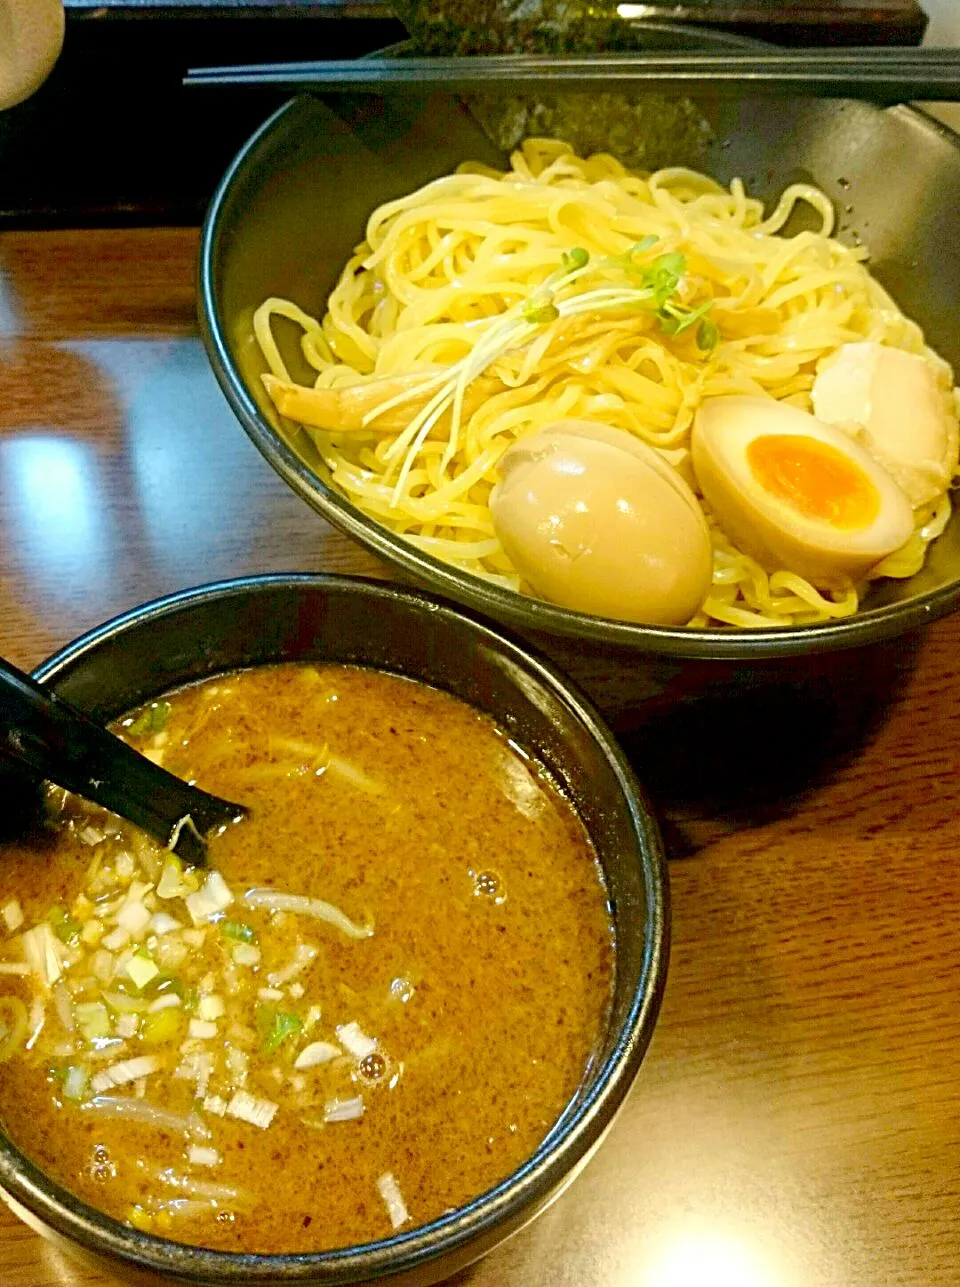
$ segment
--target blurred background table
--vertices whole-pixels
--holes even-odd
[[[66,0],[67,30],[63,56],[48,83],[28,102],[0,117],[0,225],[189,222],[198,220],[216,182],[240,144],[281,98],[258,91],[184,91],[179,84],[186,67],[314,58],[351,58],[402,40],[407,32],[392,15],[390,0]],[[658,0],[620,4],[615,0],[599,0],[595,12],[617,14],[642,26],[680,20],[787,44],[918,44],[924,35],[927,15],[917,0]],[[526,16],[537,7],[504,0],[503,10]],[[926,12],[938,5],[955,7],[954,0],[930,0]],[[579,0],[566,0],[572,13],[578,12]]]

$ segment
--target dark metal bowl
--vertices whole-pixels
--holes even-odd
[[[597,1060],[566,1111],[530,1160],[500,1184],[465,1207],[418,1229],[361,1247],[307,1255],[240,1255],[197,1249],[138,1232],[86,1206],[38,1170],[0,1133],[0,1187],[24,1219],[132,1279],[225,1284],[349,1284],[384,1279],[412,1285],[431,1284],[485,1254],[532,1218],[569,1182],[600,1142],[633,1083],[651,1036],[661,1000],[668,954],[668,903],[666,873],[657,826],[621,752],[580,692],[550,666],[483,621],[427,594],[360,579],[304,575],[255,577],[188,591],[141,607],[70,644],[35,671],[36,678],[104,721],[174,686],[238,667],[303,660],[366,665],[410,677],[450,692],[487,714],[545,763],[573,800],[594,843],[608,881],[616,921],[616,973],[613,1005]]]
[[[518,629],[567,664],[575,657],[661,664],[673,659],[760,663],[877,643],[953,610],[960,596],[960,520],[955,518],[930,551],[924,570],[906,581],[886,581],[871,588],[860,612],[851,618],[818,626],[752,630],[643,626],[581,614],[485,583],[414,548],[363,514],[330,484],[328,471],[304,431],[289,437],[260,384],[263,362],[251,333],[251,312],[269,295],[289,296],[318,316],[372,209],[473,157],[500,164],[504,158],[456,99],[440,94],[428,99],[294,99],[271,117],[238,155],[213,198],[203,232],[200,260],[201,325],[210,360],[222,388],[249,436],[282,478],[316,510],[403,575]],[[946,359],[960,366],[956,302],[960,295],[960,245],[953,226],[960,199],[960,138],[921,112],[906,106],[883,110],[862,102],[780,98],[698,103],[714,132],[702,166],[724,182],[741,175],[751,192],[769,200],[794,180],[813,180],[835,201],[844,240],[862,239],[871,249],[873,271]]]

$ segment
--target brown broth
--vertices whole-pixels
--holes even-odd
[[[203,927],[203,942],[173,971],[184,991],[173,1038],[152,1047],[142,1038],[149,1015],[125,1019],[125,1044],[92,1057],[88,1040],[63,1028],[51,999],[36,1043],[0,1066],[0,1119],[15,1142],[42,1167],[93,1206],[174,1239],[232,1251],[293,1252],[333,1248],[388,1236],[393,1229],[376,1181],[386,1172],[395,1178],[409,1213],[406,1229],[430,1220],[488,1190],[530,1156],[576,1091],[604,1029],[614,976],[612,928],[599,864],[577,815],[536,764],[517,751],[488,719],[450,696],[410,681],[356,668],[287,666],[241,672],[173,693],[161,732],[141,728],[149,719],[122,721],[119,730],[185,779],[251,806],[251,816],[212,843],[211,860],[235,896],[224,920],[256,935],[260,963],[239,966],[222,920]],[[128,853],[155,875],[165,856],[103,814],[67,800],[55,839],[43,848],[9,848],[0,865],[0,907],[17,898],[30,928],[56,903],[69,910],[68,938],[91,918],[80,891],[104,889],[100,909],[130,888]],[[201,1119],[219,1160],[213,1167],[192,1164],[182,1131],[104,1117],[64,1095],[65,1071],[85,1062],[92,1074],[145,1053],[159,1057],[158,1072],[106,1092]],[[373,922],[373,936],[353,940],[328,923],[240,904],[244,890],[264,886],[329,901],[356,923]],[[157,977],[139,991],[126,974],[105,989],[90,973],[101,942],[76,945],[61,980],[71,1005],[96,1002],[104,990],[156,999]],[[228,1048],[247,1056],[246,1091],[279,1105],[267,1129],[204,1108],[212,1095],[228,1101],[237,1088],[237,1064],[226,1066]],[[292,1066],[298,1051],[320,1039],[343,1047],[336,1028],[353,1022],[379,1043],[367,1064],[348,1054],[300,1072]],[[173,1176],[242,1190],[238,1197],[185,1208]],[[212,1040],[189,1035],[204,986],[226,1006]],[[198,1049],[215,1055],[207,1086],[172,1076],[179,1063]],[[290,967],[298,948],[317,952],[300,972],[273,988],[281,998],[260,999],[266,976]],[[363,1099],[361,1118],[323,1123],[330,1100]],[[141,934],[140,954],[158,962],[179,934],[153,935]],[[21,937],[0,926],[0,961],[23,961]],[[303,1026],[263,1055],[278,1013]],[[161,900],[150,890],[145,901],[190,927],[182,899]],[[0,994],[34,997],[34,979],[0,977]],[[97,842],[90,826],[116,833]],[[101,864],[89,884],[92,856]]]

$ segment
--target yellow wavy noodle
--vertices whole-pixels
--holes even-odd
[[[865,267],[866,252],[832,240],[834,211],[826,195],[806,183],[789,186],[768,216],[737,179],[726,190],[707,176],[674,167],[644,176],[627,172],[612,156],[575,157],[561,141],[530,139],[514,154],[506,174],[473,163],[373,212],[363,242],[349,260],[319,322],[288,301],[269,298],[256,313],[255,332],[270,371],[289,379],[272,331],[273,317],[283,316],[303,328],[301,350],[321,390],[423,372],[432,396],[444,385],[444,369],[477,353],[507,313],[531,298],[573,247],[585,247],[593,264],[655,236],[657,254],[679,251],[687,257],[683,303],[692,308],[710,299],[721,342],[709,353],[700,351],[691,332],[671,338],[661,332],[653,315],[626,306],[561,318],[536,328],[491,364],[499,392],[463,405],[461,423],[435,435],[405,391],[384,407],[411,404],[408,425],[395,433],[310,431],[331,470],[333,482],[358,508],[429,554],[504,586],[524,589],[496,537],[487,503],[501,455],[514,441],[561,417],[583,417],[625,429],[660,450],[685,450],[696,408],[702,397],[729,394],[769,395],[807,410],[818,362],[843,343],[869,339],[926,355],[952,388],[952,375]],[[769,574],[729,542],[710,517],[715,549],[714,586],[692,625],[766,626],[828,621],[857,611],[858,589],[850,584],[825,594],[785,569]],[[922,565],[927,546],[944,528],[951,509],[947,494],[919,514],[912,539],[875,569],[875,575],[909,577]],[[819,216],[820,230],[781,235],[793,212],[802,204]]]

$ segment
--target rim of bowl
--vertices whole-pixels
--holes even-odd
[[[143,624],[175,617],[199,604],[286,588],[353,593],[379,602],[385,599],[430,606],[435,619],[464,624],[537,685],[548,687],[569,708],[601,750],[617,782],[636,837],[647,909],[640,931],[644,941],[642,970],[626,1017],[608,1057],[596,1070],[594,1084],[574,1110],[562,1116],[529,1159],[500,1183],[452,1213],[413,1230],[354,1247],[311,1253],[235,1253],[210,1250],[142,1233],[89,1206],[45,1174],[5,1136],[0,1134],[0,1182],[5,1192],[52,1229],[90,1251],[190,1283],[295,1283],[353,1284],[415,1270],[489,1233],[504,1220],[520,1228],[530,1207],[547,1198],[597,1146],[622,1105],[649,1045],[662,1001],[669,955],[669,886],[665,856],[655,816],[622,751],[592,705],[575,684],[544,657],[491,622],[429,592],[365,578],[318,574],[265,574],[210,583],[150,601],[97,626],[61,648],[32,672],[40,683],[54,683],[106,642],[116,641]]]
[[[339,530],[409,578],[518,631],[530,631],[670,657],[709,660],[755,660],[840,650],[875,643],[924,625],[950,612],[960,601],[960,579],[902,602],[862,610],[847,619],[802,626],[770,627],[759,630],[643,625],[577,612],[481,580],[423,552],[362,513],[349,500],[321,478],[265,420],[247,388],[230,353],[218,303],[216,282],[222,227],[234,186],[261,145],[289,115],[297,112],[310,96],[301,94],[287,101],[264,121],[235,156],[216,189],[203,223],[198,262],[198,302],[200,331],[215,377],[240,423],[259,451],[290,488]],[[924,128],[949,141],[960,151],[960,135],[924,111],[904,104],[886,110],[916,118]]]

